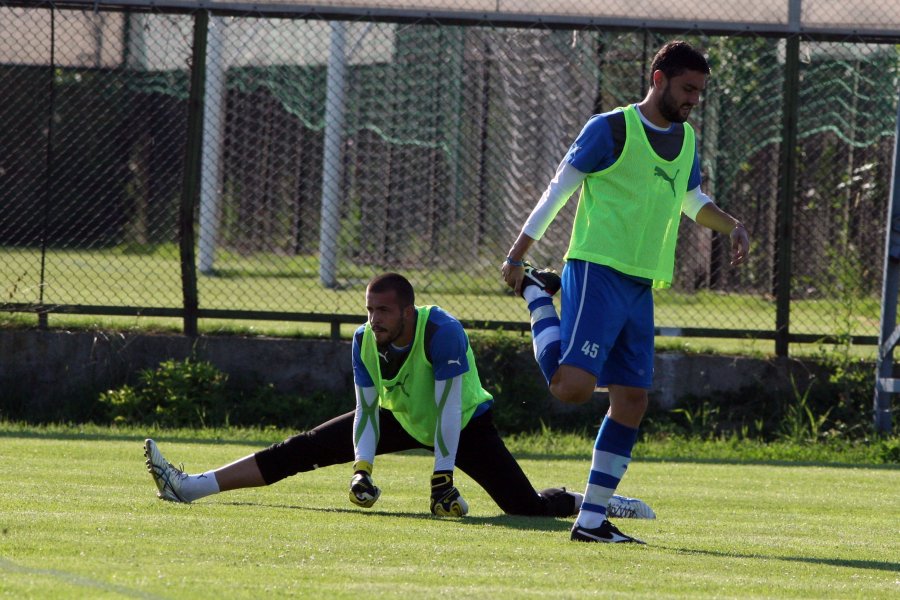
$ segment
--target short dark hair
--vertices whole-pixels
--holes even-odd
[[[415,297],[413,288],[410,282],[403,276],[397,273],[390,272],[379,275],[373,278],[367,285],[367,290],[374,293],[382,293],[390,291],[394,291],[399,302],[402,307],[414,305],[415,301]]]
[[[710,74],[710,68],[707,60],[702,53],[683,40],[674,40],[665,44],[654,57],[650,67],[651,83],[653,73],[658,70],[662,71],[668,79],[678,76],[689,70]]]

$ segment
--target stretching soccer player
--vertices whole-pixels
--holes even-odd
[[[596,438],[584,500],[570,536],[572,540],[590,542],[641,542],[622,532],[609,521],[611,498],[626,470],[648,402],[648,389],[652,386],[654,346],[653,289],[671,286],[680,214],[731,238],[732,265],[742,264],[749,250],[749,237],[742,223],[717,207],[701,190],[700,168],[693,129],[686,121],[705,88],[710,68],[703,55],[684,41],[673,41],[662,47],[651,62],[649,92],[641,102],[590,118],[562,160],[552,181],[524,224],[500,271],[506,283],[525,298],[530,312],[535,356],[554,396],[565,403],[583,403],[589,399],[597,386],[608,388],[610,407]],[[533,243],[542,236],[568,198],[580,187],[581,191],[562,278],[551,271],[533,269],[523,258]],[[558,317],[551,297],[561,288],[561,311]]]
[[[507,449],[493,424],[493,397],[482,387],[469,340],[459,321],[437,306],[416,306],[412,286],[401,274],[389,273],[373,278],[366,290],[367,323],[356,331],[353,339],[352,357],[356,394],[356,409],[218,469],[195,475],[186,474],[165,459],[153,439],[145,442],[146,463],[161,499],[176,502],[191,502],[215,493],[272,484],[298,473],[341,463],[353,463],[348,500],[361,507],[372,507],[381,494],[372,477],[376,455],[423,447],[434,453],[434,468],[431,477],[430,511],[433,515],[462,517],[468,513],[468,504],[453,482],[456,466],[481,485],[504,512],[517,515],[566,517],[577,514],[583,495],[560,488],[550,488],[537,492]],[[617,497],[614,504],[623,516],[654,518],[653,510],[638,499]]]

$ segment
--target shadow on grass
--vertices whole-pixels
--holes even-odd
[[[830,566],[893,572],[900,572],[900,563],[887,561],[858,560],[784,556],[757,554],[733,553],[712,551],[699,549],[658,546],[656,547],[682,554],[706,556],[724,558],[756,559],[829,565]]]
[[[454,526],[497,526],[525,530],[554,531],[568,531],[572,527],[571,522],[561,518],[542,516],[500,515],[490,517],[468,516],[464,518],[443,518],[420,512],[408,512],[377,510],[369,510],[363,511],[350,508],[331,508],[309,507],[294,505],[272,504],[250,502],[228,501],[219,504],[231,506],[245,506],[257,508],[268,508],[306,511],[318,513],[333,513],[367,517],[372,516],[414,519],[445,523]]]

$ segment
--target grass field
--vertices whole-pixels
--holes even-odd
[[[384,494],[373,510],[357,509],[346,500],[349,464],[295,476],[276,485],[210,497],[189,506],[159,502],[142,460],[142,432],[76,428],[39,429],[0,423],[0,596],[20,598],[255,598],[263,597],[372,598],[897,598],[900,593],[900,469],[842,464],[801,464],[655,458],[641,461],[641,446],[619,492],[644,498],[658,513],[657,521],[618,521],[622,530],[647,540],[646,546],[576,544],[567,540],[572,519],[506,517],[464,474],[456,477],[472,514],[463,520],[431,518],[427,509],[431,457],[418,453],[379,457],[374,475]],[[169,459],[194,472],[218,466],[282,438],[279,432],[240,435],[157,431],[152,433]],[[565,485],[579,490],[583,486],[590,440],[560,445],[516,441],[515,450],[536,486]]]
[[[218,271],[214,276],[198,276],[200,308],[346,314],[358,314],[363,321],[363,290],[372,270],[343,264],[338,289],[325,289],[319,283],[316,257],[304,256],[289,257],[259,253],[249,257],[221,252]],[[175,246],[161,246],[140,254],[121,247],[102,250],[51,249],[47,254],[43,297],[46,304],[133,306],[176,308],[182,307],[179,258]],[[509,294],[492,265],[477,265],[463,275],[453,271],[404,270],[416,287],[418,304],[438,304],[463,320],[528,321],[521,299]],[[657,326],[775,331],[775,302],[770,298],[748,294],[723,294],[707,291],[689,294],[666,290],[655,292],[655,319]],[[796,300],[791,304],[791,333],[877,336],[880,311],[878,298],[848,298]],[[0,250],[0,302],[37,303],[40,297],[40,252],[34,249],[4,248]],[[331,332],[327,324],[272,321],[203,320],[199,323],[202,333],[259,334],[286,336],[324,336]],[[88,327],[104,329],[157,329],[180,331],[183,326],[181,319],[50,314],[50,327]],[[661,338],[667,344],[685,350],[768,355],[775,353],[772,340]],[[20,326],[37,323],[34,314],[11,316],[0,312],[0,325]],[[348,338],[356,327],[342,325],[341,334]],[[807,352],[795,344],[796,354],[818,353],[818,347]],[[860,354],[874,356],[867,349]]]

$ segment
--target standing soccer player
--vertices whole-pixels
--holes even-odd
[[[146,464],[163,501],[190,502],[220,492],[272,484],[298,473],[340,463],[354,462],[348,500],[361,507],[372,507],[382,493],[371,478],[376,455],[424,447],[434,452],[434,470],[431,477],[430,511],[433,515],[462,517],[468,513],[468,505],[454,484],[454,471],[457,466],[483,487],[504,512],[517,515],[566,517],[576,514],[581,502],[581,494],[554,487],[537,492],[507,449],[493,423],[492,396],[483,388],[467,336],[460,322],[437,306],[415,306],[412,284],[400,274],[390,273],[374,278],[366,288],[367,323],[356,330],[351,351],[356,389],[356,410],[334,418],[310,430],[214,470],[195,475],[186,474],[165,459],[153,439],[145,440]],[[615,507],[623,517],[654,518],[651,508],[636,498],[615,497]]]
[[[531,315],[534,353],[552,394],[562,402],[578,404],[588,401],[597,386],[608,387],[610,406],[596,439],[584,500],[570,536],[572,540],[590,542],[642,542],[621,532],[607,519],[610,500],[627,468],[640,423],[647,408],[653,373],[654,333],[652,289],[671,286],[679,219],[682,212],[700,224],[730,237],[733,266],[743,262],[749,250],[749,236],[740,221],[720,209],[700,190],[701,176],[693,128],[686,122],[705,88],[710,69],[703,55],[684,41],[672,41],[659,49],[650,67],[650,90],[642,102],[591,117],[559,165],[556,174],[522,228],[500,270],[506,283],[525,298]],[[533,242],[540,239],[568,198],[580,187],[581,191],[562,278],[551,271],[534,269],[523,260]],[[561,316],[557,316],[551,297],[561,288]]]

